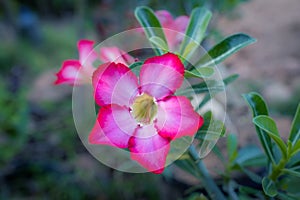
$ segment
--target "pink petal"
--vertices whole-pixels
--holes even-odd
[[[189,22],[189,17],[187,16],[181,16],[177,17],[173,23],[173,26],[174,30],[178,31],[179,32],[185,33],[187,27]]]
[[[129,149],[131,153],[131,158],[139,163],[149,171],[158,174],[163,172],[165,166],[166,160],[170,147],[169,140],[166,139],[157,134],[157,132],[153,126],[154,125],[149,125],[146,127],[141,127],[136,129],[135,136],[131,137],[129,141]],[[144,137],[148,135],[153,135],[149,137]]]
[[[182,96],[174,96],[158,102],[158,109],[157,116],[156,127],[160,135],[165,138],[174,139],[184,136],[193,136],[202,125],[204,121],[202,117],[197,113],[194,110],[190,102],[186,97]]]
[[[82,65],[76,60],[67,60],[65,61],[64,61],[61,68],[57,74],[56,72],[57,79],[54,84],[67,84],[74,85],[77,78],[79,78],[80,80],[79,71]]]
[[[141,91],[149,94],[153,96],[157,99],[162,99],[167,96],[172,95],[181,85],[183,81],[184,67],[177,55],[171,53],[167,53],[161,56],[157,56],[147,59],[144,63],[141,69],[140,74]]]
[[[88,140],[90,144],[99,144],[104,145],[115,146],[105,135],[102,129],[99,124],[98,120],[97,119],[93,128],[90,133]]]
[[[127,65],[132,63],[136,60],[134,58],[122,50],[116,47],[102,47],[100,50],[100,60],[103,62],[110,62],[121,63],[125,65]]]
[[[97,53],[93,50],[93,46],[95,42],[90,40],[80,40],[77,45],[78,46],[79,56],[79,60],[82,65],[88,67],[88,68],[92,68],[93,67],[93,63],[97,58]]]
[[[112,144],[120,148],[127,148],[130,137],[132,136],[134,132],[137,127],[137,123],[136,122],[132,117],[128,108],[117,105],[113,104],[115,105],[110,105],[102,107],[101,108],[99,112],[98,117],[97,119],[102,130],[104,134],[109,140]],[[104,141],[102,142],[106,142],[108,141]]]
[[[168,27],[172,22],[173,24],[173,18],[171,14],[171,13],[166,10],[158,10],[160,11],[156,11],[155,14],[160,22],[163,28],[168,28]]]
[[[138,80],[136,76],[131,72],[129,68],[124,65],[120,63],[116,64],[117,63],[108,63],[110,64],[105,64],[98,67],[98,69],[94,72],[93,77],[93,85],[95,93],[95,100],[97,104],[101,106],[105,105],[112,104],[124,105],[129,106],[132,102],[138,91]]]

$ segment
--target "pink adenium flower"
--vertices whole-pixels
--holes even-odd
[[[54,84],[66,84],[73,85],[75,84],[90,83],[92,76],[93,72],[97,69],[93,67],[93,62],[98,59],[103,62],[112,62],[121,63],[127,65],[132,63],[136,60],[134,58],[122,50],[116,47],[101,47],[99,56],[93,48],[95,42],[90,40],[81,40],[78,42],[79,60],[68,60],[64,61],[61,68],[57,74],[56,72],[57,79]]]
[[[124,51],[120,49],[117,47],[103,47],[100,49],[100,53],[99,58],[102,62],[110,62],[121,63],[125,65],[128,65],[133,63],[134,61],[135,63],[135,59]]]
[[[160,22],[162,26],[162,28],[170,29],[176,31],[176,32],[166,30],[164,30],[165,35],[170,49],[173,51],[176,49],[183,39],[183,35],[181,34],[180,33],[185,33],[187,26],[189,22],[189,17],[187,16],[180,16],[175,19],[173,19],[172,14],[165,10],[159,10],[161,11],[156,11],[155,13]],[[175,33],[177,32],[181,32],[179,33]]]
[[[195,112],[189,100],[183,96],[174,96],[175,91],[182,85],[184,77],[184,67],[179,58],[174,54],[168,53],[163,55],[150,58],[145,61],[141,68],[139,78],[126,66],[121,63],[107,63],[98,68],[93,75],[93,79],[94,97],[97,104],[101,107],[98,114],[96,122],[89,136],[89,142],[92,144],[101,144],[108,145],[119,148],[128,148],[132,159],[135,160],[149,171],[156,173],[161,173],[164,168],[169,150],[171,141],[184,136],[193,136],[203,124],[203,119],[199,114]]]
[[[71,85],[78,84],[86,82],[89,82],[95,69],[93,66],[93,62],[97,59],[97,53],[93,50],[93,46],[95,42],[90,40],[80,40],[77,45],[78,46],[79,56],[79,60],[68,60],[64,61],[61,68],[57,74],[56,72],[57,79],[54,84],[67,84]]]

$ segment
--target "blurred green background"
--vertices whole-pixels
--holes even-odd
[[[174,179],[166,175],[159,176],[150,174],[128,174],[115,171],[103,165],[94,159],[85,149],[76,133],[72,116],[71,87],[65,86],[53,86],[54,74],[60,67],[63,60],[77,57],[76,43],[81,38],[91,39],[100,42],[109,36],[132,27],[138,27],[133,13],[136,6],[147,5],[155,10],[164,9],[170,10],[174,16],[188,14],[195,6],[206,6],[214,11],[215,16],[210,28],[211,32],[208,38],[209,42],[220,40],[224,34],[231,33],[235,23],[239,24],[249,3],[242,5],[244,10],[240,10],[239,6],[244,0],[209,1],[201,0],[184,1],[132,0],[125,2],[121,0],[68,0],[64,1],[56,0],[49,1],[27,0],[1,0],[0,5],[0,109],[0,199],[17,199],[21,198],[80,199],[90,198],[101,199],[177,199],[189,197],[186,191],[188,184]],[[280,89],[289,92],[282,94],[289,97],[273,101],[276,108],[272,110],[280,116],[287,116],[287,125],[299,99],[300,86],[299,77],[299,53],[295,52],[297,60],[292,63],[290,70],[296,81],[285,85],[288,89]],[[247,76],[248,71],[238,69],[244,84],[237,89],[246,92],[250,89],[263,90],[266,83],[261,76],[259,80]],[[239,53],[242,64],[247,65],[253,64],[257,65],[264,64],[255,62],[243,63],[253,57],[250,50]],[[239,61],[232,59],[227,63],[229,72],[236,72],[236,66]],[[239,26],[243,31],[253,33],[255,38],[260,36],[250,24],[247,27]],[[265,91],[271,94],[270,100],[274,100],[272,89],[278,92],[275,87]],[[292,31],[300,31],[300,22],[297,26],[293,24]],[[253,8],[259,7],[256,0],[249,4]],[[245,111],[237,114],[242,116]]]

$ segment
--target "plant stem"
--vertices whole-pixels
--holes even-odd
[[[279,163],[279,164],[274,167],[273,168],[271,174],[270,173],[269,178],[275,182],[280,175],[281,173],[281,171],[285,166],[287,162],[287,160],[286,159],[282,159]]]
[[[208,193],[211,198],[211,199],[222,200],[226,200],[225,196],[224,195],[214,181],[210,175],[206,167],[200,158],[196,149],[194,145],[191,145],[189,148],[189,152],[192,158],[196,163],[199,171],[200,171],[203,184],[204,187]]]

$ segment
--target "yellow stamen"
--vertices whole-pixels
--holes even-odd
[[[133,115],[135,119],[139,122],[143,124],[149,124],[157,114],[157,106],[155,102],[153,97],[147,94],[142,94],[136,98],[132,106]]]

